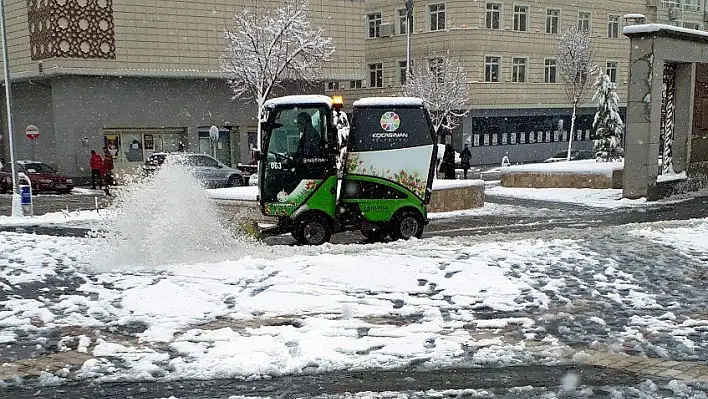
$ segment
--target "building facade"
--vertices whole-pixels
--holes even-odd
[[[617,83],[623,116],[625,112],[628,77],[629,41],[622,33],[623,26],[631,22],[623,17],[628,14],[643,14],[648,21],[702,29],[706,18],[705,7],[696,0],[604,0],[582,3],[563,0],[537,0],[521,1],[499,0],[416,0],[414,4],[411,36],[412,62],[428,62],[439,51],[449,49],[452,54],[460,58],[468,73],[469,112],[451,138],[458,152],[464,143],[470,144],[474,164],[498,164],[505,155],[513,162],[539,161],[568,147],[571,110],[558,71],[556,52],[559,34],[574,24],[589,31],[593,42],[596,64]],[[401,93],[406,74],[406,6],[404,1],[366,0],[361,23],[366,26],[365,55],[361,81],[328,83],[328,92],[341,93],[347,98],[375,95],[393,95]],[[596,108],[591,99],[594,90],[590,90],[581,103],[574,136],[574,148],[592,149],[592,122]]]
[[[216,156],[227,165],[251,161],[250,147],[256,145],[256,108],[253,101],[235,99],[219,67],[219,59],[226,45],[223,30],[230,26],[234,15],[247,7],[281,5],[279,1],[214,0],[209,2],[194,0],[5,0],[11,75],[15,146],[18,159],[34,158],[50,163],[71,177],[89,176],[88,161],[90,150],[109,147],[114,154],[116,169],[121,170],[136,169],[153,152],[176,150],[181,142],[188,151],[211,152],[208,131],[211,125],[219,127],[221,136],[216,144]],[[321,27],[334,39],[338,52],[324,68],[323,80],[345,80],[358,78],[364,58],[363,36],[364,26],[355,21],[362,13],[362,3],[357,0],[310,0],[310,15],[314,25]],[[0,152],[9,161],[6,118],[3,106]],[[323,92],[322,85],[301,87],[294,83],[282,92]],[[24,131],[29,124],[37,125],[40,134],[38,140],[27,140]]]

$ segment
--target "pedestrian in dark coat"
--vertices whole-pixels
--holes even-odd
[[[464,173],[464,179],[467,179],[468,170],[470,169],[471,165],[471,152],[470,152],[468,144],[465,144],[463,151],[460,153],[461,163],[462,168]]]
[[[443,172],[446,179],[455,179],[455,153],[453,148],[451,144],[447,144],[445,147],[445,151],[443,156],[442,165]]]

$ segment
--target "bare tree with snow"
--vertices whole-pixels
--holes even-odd
[[[591,36],[586,30],[580,29],[576,26],[572,26],[558,38],[557,61],[560,76],[567,96],[572,105],[572,113],[568,149],[567,159],[570,160],[575,127],[576,113],[578,105],[592,85],[592,75],[596,72],[597,68],[593,63],[594,59]]]
[[[619,98],[616,91],[616,84],[611,81],[609,76],[604,73],[600,72],[594,85],[596,89],[593,99],[598,105],[593,124],[593,128],[596,137],[594,141],[595,156],[598,161],[612,161],[621,159],[623,155],[622,142],[624,130],[624,125],[619,112]]]
[[[418,97],[425,101],[436,131],[442,128],[451,131],[459,124],[458,120],[468,113],[466,106],[468,98],[467,72],[460,59],[451,55],[449,50],[439,53],[432,53],[414,63],[413,67],[408,69],[409,73],[403,88],[403,93],[408,96]]]
[[[232,30],[225,30],[225,38],[228,44],[225,53],[221,59],[222,70],[226,73],[235,98],[245,98],[254,99],[258,108],[258,121],[262,117],[263,105],[275,87],[281,86],[284,81],[293,81],[314,82],[321,78],[321,63],[327,61],[334,51],[333,39],[326,36],[323,29],[313,27],[308,15],[308,0],[286,0],[284,5],[276,9],[269,9],[264,6],[256,6],[251,10],[246,9],[234,16],[234,25]],[[261,141],[261,130],[259,122],[257,139],[259,148]]]

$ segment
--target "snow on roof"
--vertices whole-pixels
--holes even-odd
[[[623,28],[623,35],[629,35],[636,34],[657,32],[662,31],[671,31],[686,34],[696,35],[697,36],[708,37],[708,32],[663,24],[643,24],[639,25],[633,25],[627,26]]]
[[[354,102],[352,106],[356,107],[423,107],[423,99],[412,97],[369,97],[367,98],[363,98]]]
[[[500,169],[502,174],[517,173],[539,173],[593,175],[603,175],[608,177],[612,176],[613,171],[623,169],[624,165],[624,161],[616,162],[598,162],[593,159],[588,160],[564,161],[561,162],[541,163],[509,166]]]
[[[644,19],[647,17],[643,14],[635,13],[628,13],[623,16],[623,19]]]
[[[291,96],[286,96],[274,98],[266,101],[263,105],[267,108],[270,107],[274,107],[287,105],[308,104],[324,104],[332,108],[332,100],[330,97],[322,95],[289,95]]]

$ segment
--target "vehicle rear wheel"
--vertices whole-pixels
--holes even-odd
[[[407,240],[414,237],[419,238],[423,235],[424,224],[423,220],[419,213],[411,210],[404,210],[395,214],[392,221],[392,229],[391,234],[392,238],[396,240],[400,239]]]
[[[367,239],[367,241],[373,242],[377,242],[384,241],[388,237],[390,233],[388,229],[384,227],[377,227],[379,228],[368,230],[361,230],[362,235]]]
[[[243,180],[240,176],[236,175],[233,175],[229,177],[228,184],[227,182],[228,187],[237,187],[245,185]]]
[[[292,235],[301,243],[307,245],[320,245],[326,243],[331,238],[332,230],[331,224],[327,217],[317,214],[310,214],[304,216],[296,225]]]

